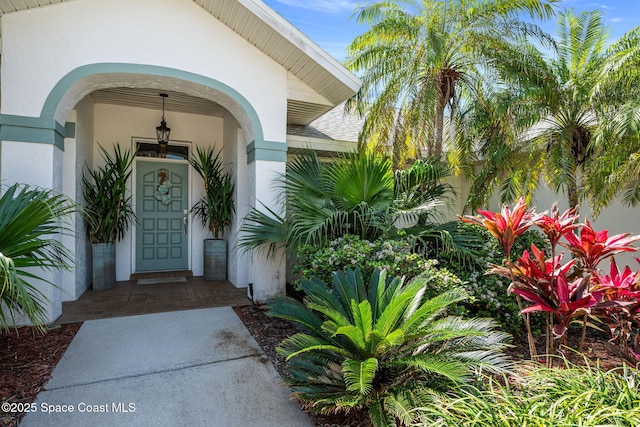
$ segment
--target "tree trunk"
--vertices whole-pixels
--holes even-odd
[[[439,99],[437,104],[436,111],[435,141],[433,153],[428,153],[439,159],[442,155],[443,138],[444,118],[444,114],[446,103],[443,99]]]
[[[567,189],[566,191],[569,204],[569,208],[574,208],[572,207],[578,206],[579,201],[578,200],[578,196],[577,185],[575,181],[574,182],[567,185]]]

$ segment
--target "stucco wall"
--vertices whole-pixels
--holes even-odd
[[[68,73],[80,66],[97,63],[121,63],[154,65],[181,70],[213,78],[238,91],[255,109],[263,126],[265,140],[284,141],[286,130],[287,75],[285,70],[191,0],[79,0],[66,3],[4,15],[2,25],[2,113],[35,117],[40,115],[42,106],[56,84]]]
[[[87,165],[93,164],[94,105],[91,99],[87,97],[81,101],[76,105],[75,116],[75,163],[66,164],[67,168],[74,170],[76,175],[74,200],[79,201],[83,200],[80,176],[81,177]],[[91,261],[91,254],[90,245],[85,233],[85,223],[80,214],[77,214],[75,222],[76,226],[75,257],[75,296],[69,299],[76,299],[91,285],[91,279],[89,267]],[[65,145],[65,152],[69,150]]]
[[[630,233],[633,235],[640,235],[640,209],[625,207],[619,201],[615,201],[595,218],[590,207],[586,202],[582,203],[580,207],[581,221],[588,219],[596,231],[604,230],[608,230],[609,236],[624,233]],[[545,186],[536,193],[533,203],[536,207],[536,211],[543,211],[549,209],[554,202],[558,200],[558,207],[561,213],[568,208],[568,203],[564,197],[559,197]],[[633,257],[640,257],[640,254],[636,252],[617,255],[616,259],[621,269],[626,264],[636,271],[640,266]],[[599,266],[608,272],[609,261],[607,260]]]

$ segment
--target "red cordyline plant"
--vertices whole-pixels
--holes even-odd
[[[620,272],[613,257],[611,257],[609,275],[603,276],[598,273],[594,275],[593,289],[602,293],[602,297],[598,303],[592,307],[592,311],[607,327],[607,331],[611,337],[610,342],[617,344],[618,351],[628,360],[634,363],[640,362],[640,336],[638,332],[640,328],[640,271],[633,273],[629,266],[625,266],[624,270]]]
[[[588,221],[583,224],[578,223],[577,207],[560,214],[555,203],[549,213],[536,214],[534,209],[527,210],[524,200],[520,198],[512,210],[505,205],[499,214],[488,211],[478,211],[480,216],[460,218],[466,222],[478,224],[488,229],[499,241],[505,250],[506,258],[502,266],[492,266],[486,273],[503,275],[511,281],[508,291],[530,303],[527,307],[521,307],[521,315],[537,312],[547,312],[547,354],[553,353],[553,337],[566,339],[566,332],[570,323],[581,317],[585,326],[588,315],[593,313],[615,323],[616,337],[626,345],[631,336],[631,327],[639,325],[640,287],[637,272],[634,276],[628,267],[622,275],[614,273],[613,266],[609,276],[600,276],[596,268],[602,260],[622,252],[636,251],[631,244],[640,238],[623,234],[608,237],[608,231],[595,232]],[[510,250],[516,237],[522,234],[533,225],[538,226],[549,240],[552,252],[550,257],[534,245],[513,263],[510,259]],[[574,255],[574,259],[564,265],[560,265],[564,254],[556,255],[556,247],[559,243]],[[524,322],[527,326],[531,356],[536,357],[528,322]],[[563,237],[567,242],[560,242]]]
[[[507,205],[503,206],[501,212],[493,212],[486,210],[477,210],[479,216],[466,216],[460,219],[465,222],[477,224],[482,226],[488,230],[500,243],[506,255],[509,260],[511,249],[516,237],[520,236],[532,226],[539,216],[535,214],[534,209],[528,210],[524,198],[520,198],[512,209]]]
[[[640,236],[631,236],[627,233],[608,237],[608,231],[604,230],[597,232],[592,228],[588,220],[585,223],[581,228],[579,236],[574,233],[569,233],[564,236],[568,243],[561,244],[571,251],[575,256],[581,260],[585,269],[592,270],[596,270],[598,264],[607,257],[624,252],[633,252],[638,249],[630,245],[640,238]]]
[[[478,210],[478,216],[466,216],[461,218],[461,221],[479,225],[487,229],[500,243],[506,256],[506,260],[510,265],[511,253],[511,249],[516,238],[521,235],[531,227],[538,218],[533,209],[528,210],[524,198],[520,198],[512,208],[507,205],[503,206],[501,211],[496,213],[486,210]],[[527,337],[531,358],[535,357],[536,352],[528,314],[522,313],[527,333]],[[522,312],[522,303],[518,296],[518,305]]]

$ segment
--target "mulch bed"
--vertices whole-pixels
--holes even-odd
[[[63,325],[42,335],[33,328],[23,327],[0,332],[0,402],[21,403],[32,403],[50,377],[53,370],[72,340],[81,325],[80,323]],[[25,413],[6,413],[0,410],[0,426],[17,426]]]
[[[23,403],[32,403],[50,377],[52,372],[81,325],[81,323],[63,325],[42,335],[27,327],[0,332],[0,402]],[[248,306],[234,307],[235,311],[271,361],[282,377],[287,375],[283,358],[276,353],[275,348],[285,338],[297,332],[285,321],[268,317],[262,309],[253,310]],[[588,363],[603,369],[609,369],[623,365],[621,359],[611,353],[604,342],[589,334],[585,347],[584,356],[570,351],[565,352],[574,363],[581,364]],[[362,415],[353,414],[349,416],[312,416],[317,427],[366,427]],[[526,340],[516,339],[512,348],[507,351],[514,359],[519,360],[528,357]],[[0,410],[0,427],[17,425],[25,413],[5,413]],[[570,347],[577,348],[578,333],[573,333],[569,341]]]

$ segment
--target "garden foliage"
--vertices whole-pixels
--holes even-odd
[[[100,146],[100,152],[104,161],[104,165],[93,170],[88,170],[88,175],[82,175],[82,184],[85,207],[83,212],[86,225],[87,233],[92,243],[105,243],[118,241],[122,239],[128,230],[137,220],[133,207],[132,194],[128,191],[127,184],[131,177],[136,156],[136,152],[129,149],[123,149],[115,143],[113,156],[104,147]]]
[[[437,261],[413,252],[413,245],[407,240],[392,240],[378,239],[371,241],[352,235],[345,235],[332,241],[325,247],[319,247],[311,245],[303,245],[298,248],[297,255],[297,261],[293,269],[294,273],[299,274],[302,279],[315,279],[328,283],[332,281],[332,272],[357,267],[361,270],[364,277],[370,277],[376,268],[385,269],[388,276],[403,276],[407,281],[427,271],[438,280],[431,280],[426,293],[430,296],[435,296],[454,287],[459,287],[463,284],[456,276],[445,269],[436,268]]]
[[[262,249],[273,255],[278,249],[285,248],[295,253],[297,246],[304,244],[322,246],[333,240],[346,234],[356,235],[363,239],[396,238],[401,227],[412,225],[405,233],[415,235],[424,245],[428,244],[451,249],[464,250],[468,241],[457,236],[455,223],[442,223],[441,209],[446,203],[452,191],[451,186],[443,182],[450,172],[438,160],[424,159],[415,163],[411,169],[394,172],[389,159],[364,150],[339,156],[328,162],[323,162],[312,152],[294,159],[287,164],[287,170],[280,180],[283,196],[282,205],[275,208],[253,208],[246,217],[242,227],[241,246],[247,249]]]
[[[461,258],[450,253],[442,253],[438,254],[439,266],[448,271],[454,272],[461,281],[470,298],[460,304],[463,314],[470,317],[491,317],[501,324],[502,329],[514,335],[522,333],[524,326],[517,302],[505,290],[509,284],[508,280],[500,276],[484,274],[490,264],[500,264],[506,256],[501,246],[487,229],[471,224],[462,224],[465,234],[472,236],[473,240],[483,242],[481,246],[474,250],[474,256]],[[533,244],[540,248],[547,250],[549,246],[543,235],[536,230],[526,230],[514,243],[512,251],[516,253],[521,253]],[[543,316],[532,316],[531,322],[534,331],[537,335],[544,324]]]
[[[72,261],[70,253],[58,240],[60,233],[68,231],[63,220],[77,208],[65,197],[47,190],[15,184],[4,190],[0,200],[0,326],[5,328],[14,323],[23,315],[36,326],[42,329],[49,301],[44,293],[35,286],[35,282],[42,282],[49,286],[54,286],[39,269],[65,269],[70,267]]]
[[[629,368],[604,371],[598,368],[573,366],[567,363],[564,369],[551,369],[538,366],[517,385],[507,382],[499,382],[492,378],[486,378],[488,386],[483,388],[464,387],[457,390],[455,394],[437,396],[436,404],[419,409],[421,421],[416,426],[443,427],[474,426],[479,427],[501,427],[524,426],[536,427],[559,426],[580,426],[585,427],[608,426],[640,426],[640,377],[638,371]]]
[[[364,411],[368,414],[374,426],[410,425],[415,419],[416,412],[412,409],[431,403],[434,393],[443,393],[471,378],[473,370],[484,369],[490,372],[504,372],[510,365],[507,358],[500,353],[510,335],[496,330],[496,323],[488,319],[464,319],[445,315],[447,307],[467,297],[462,289],[452,289],[432,299],[424,298],[429,282],[439,279],[427,273],[407,283],[397,276],[387,279],[385,271],[376,270],[367,286],[360,269],[334,272],[331,286],[318,280],[302,280],[301,287],[305,295],[303,303],[291,298],[282,297],[271,302],[269,315],[293,322],[303,331],[285,340],[278,346],[278,352],[286,358],[291,377],[286,379],[296,395],[308,409],[321,413]]]
[[[215,239],[222,238],[226,227],[230,226],[234,218],[235,210],[234,196],[235,188],[232,175],[229,171],[225,171],[222,159],[222,149],[216,155],[212,146],[207,149],[196,147],[196,153],[190,157],[189,162],[196,172],[204,180],[204,195],[191,209],[194,217],[200,219],[203,226],[212,233]]]
[[[638,328],[640,324],[640,275],[627,269],[620,273],[613,258],[618,253],[636,251],[632,244],[640,237],[621,234],[609,237],[607,231],[595,231],[588,220],[579,224],[575,207],[560,215],[555,204],[550,212],[539,214],[533,209],[529,210],[521,198],[512,208],[504,206],[501,212],[478,211],[479,216],[464,218],[465,221],[480,224],[487,228],[503,247],[507,256],[502,265],[494,265],[489,271],[510,280],[509,292],[527,301],[529,305],[522,309],[520,313],[543,312],[549,313],[547,350],[553,349],[552,335],[564,338],[570,324],[578,319],[585,324],[588,316],[594,316],[599,320],[628,360],[635,362],[640,360],[638,344]],[[537,225],[547,237],[550,243],[550,255],[533,244],[513,263],[510,254],[515,238],[533,225]],[[597,269],[599,264],[607,258],[611,259],[610,276],[602,276]],[[557,253],[557,244],[567,249],[574,257],[565,263],[562,253]]]

